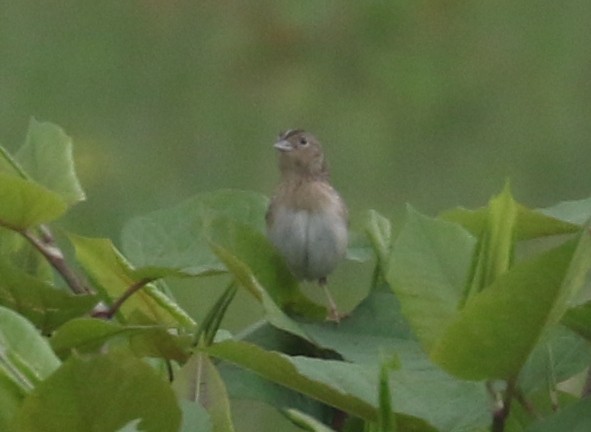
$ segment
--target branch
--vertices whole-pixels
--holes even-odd
[[[491,432],[503,432],[505,428],[505,424],[510,414],[511,403],[516,392],[516,378],[512,378],[506,381],[506,385],[507,385],[504,396],[501,402],[497,408],[493,412],[493,420],[491,430]]]
[[[153,280],[154,279],[145,278],[135,282],[126,289],[126,290],[108,309],[104,310],[95,310],[92,315],[93,317],[100,318],[111,319],[119,310],[125,301],[131,297],[131,296]]]
[[[94,292],[81,277],[70,267],[66,261],[63,253],[57,245],[49,228],[44,225],[38,226],[39,232],[39,237],[29,230],[19,230],[18,232],[34,246],[45,258],[50,264],[62,277],[73,293],[77,294],[89,294]]]

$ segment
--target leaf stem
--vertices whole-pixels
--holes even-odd
[[[76,294],[90,294],[94,292],[81,277],[70,267],[66,261],[63,253],[56,243],[50,229],[45,225],[38,226],[39,237],[27,229],[17,231],[36,248],[45,258],[50,264],[62,277],[72,292]]]
[[[131,297],[131,296],[153,280],[149,278],[145,278],[135,282],[127,288],[123,294],[106,310],[96,310],[92,315],[93,317],[100,318],[111,319],[119,310],[125,301]]]
[[[505,428],[506,421],[510,414],[511,404],[513,399],[516,394],[516,378],[512,378],[507,380],[506,385],[507,385],[504,396],[500,404],[500,406],[493,411],[493,420],[491,428],[491,432],[503,432]]]

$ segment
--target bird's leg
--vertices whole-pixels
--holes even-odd
[[[340,322],[341,317],[336,304],[332,297],[327,285],[327,277],[323,277],[318,280],[319,284],[323,289],[327,298],[329,306],[329,313],[327,319],[331,321]]]

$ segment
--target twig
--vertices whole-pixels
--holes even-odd
[[[68,264],[61,249],[57,246],[51,232],[47,226],[41,225],[39,228],[39,237],[29,230],[19,230],[18,232],[34,246],[46,259],[50,264],[62,277],[73,293],[77,294],[89,294],[94,292]]]
[[[507,379],[505,393],[500,406],[493,411],[493,420],[491,430],[491,432],[503,432],[505,428],[505,424],[510,414],[511,404],[516,391],[516,379],[512,378],[508,380]]]
[[[144,278],[134,283],[128,287],[125,291],[107,310],[95,310],[92,315],[93,317],[111,319],[119,310],[125,301],[131,297],[135,293],[152,281],[152,279]]]

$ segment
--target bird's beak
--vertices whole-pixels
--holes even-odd
[[[276,143],[272,146],[282,152],[288,152],[292,150],[293,150],[293,146],[289,141],[285,140],[281,140],[276,142]]]

